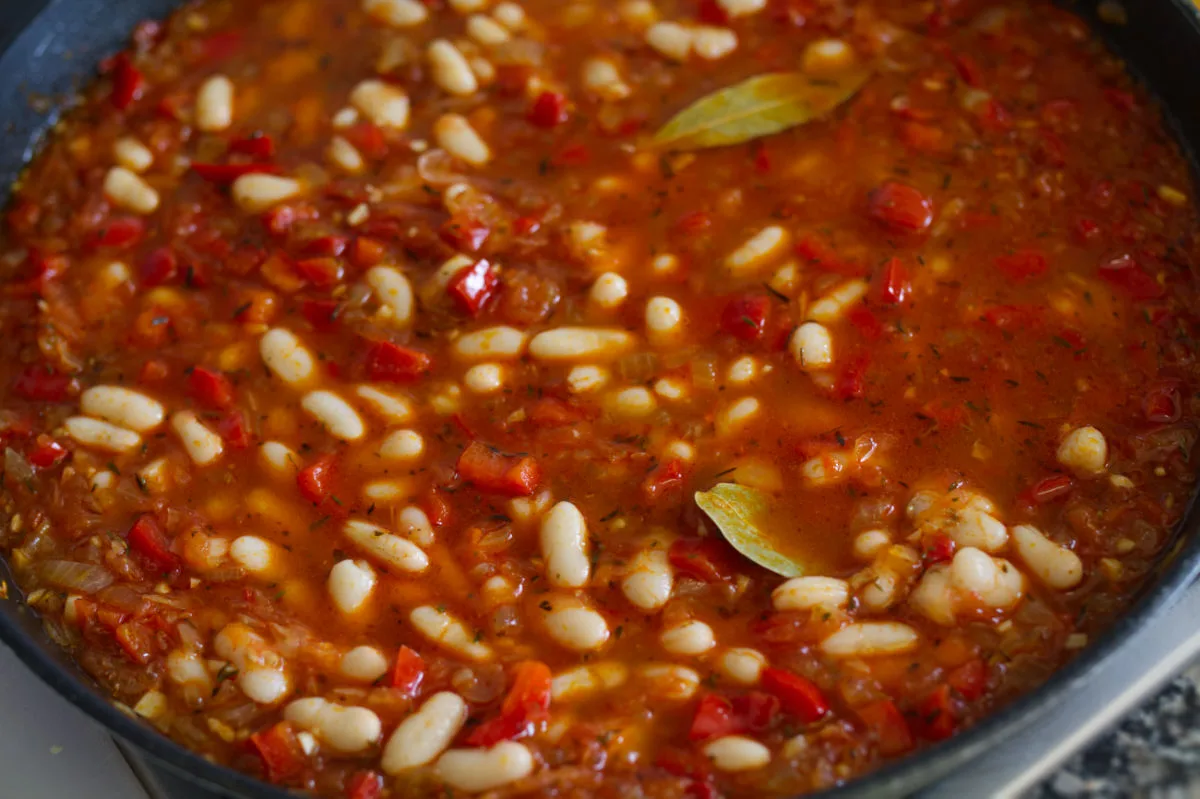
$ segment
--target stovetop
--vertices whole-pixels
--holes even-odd
[[[1060,707],[1043,723],[919,794],[920,799],[960,799],[964,797],[995,797],[1001,799],[1035,796],[1123,796],[1139,788],[1137,775],[1129,774],[1134,760],[1157,756],[1172,759],[1163,766],[1177,768],[1180,760],[1194,764],[1183,772],[1200,770],[1200,714],[1188,711],[1189,703],[1200,704],[1194,683],[1177,684],[1128,724],[1134,732],[1112,737],[1064,770],[1058,768],[1154,695],[1200,656],[1200,585],[1194,585],[1175,606],[1134,634],[1131,641],[1086,681],[1069,688]],[[0,766],[4,799],[61,799],[86,795],[90,799],[220,799],[219,795],[196,787],[122,744],[35,678],[6,648],[0,646]],[[1164,771],[1142,761],[1139,767],[1149,775]],[[1095,786],[1124,786],[1115,794]],[[1182,747],[1195,749],[1184,757],[1178,750]],[[1140,751],[1122,752],[1121,747],[1140,747]],[[1104,774],[1106,768],[1121,774]]]

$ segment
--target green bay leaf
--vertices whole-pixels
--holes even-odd
[[[771,496],[759,490],[731,483],[720,483],[708,491],[695,492],[694,498],[697,505],[715,523],[722,535],[739,553],[760,566],[784,577],[799,577],[807,573],[804,566],[781,552],[772,545],[764,530],[770,524],[771,510]]]
[[[679,150],[691,150],[731,145],[745,142],[801,125],[822,116],[851,98],[871,74],[865,67],[830,76],[815,76],[800,72],[770,73],[753,77],[703,97],[674,116],[652,139],[655,147]]]

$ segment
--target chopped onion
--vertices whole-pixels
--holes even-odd
[[[428,184],[435,187],[466,181],[465,177],[453,171],[453,159],[445,151],[438,149],[431,149],[421,154],[417,160],[417,168],[419,176]]]
[[[77,591],[89,594],[94,593],[112,584],[114,577],[107,569],[96,565],[63,560],[47,560],[37,566],[37,573],[43,581],[58,588]]]
[[[5,449],[4,458],[4,466],[5,474],[10,478],[19,482],[25,483],[31,480],[34,476],[34,471],[24,456],[9,447]]]

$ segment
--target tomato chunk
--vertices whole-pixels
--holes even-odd
[[[868,213],[871,218],[890,232],[902,234],[923,232],[929,228],[933,220],[933,208],[932,201],[920,191],[908,185],[889,180],[871,192],[868,199]]]
[[[135,521],[127,536],[127,541],[131,549],[139,554],[156,567],[165,572],[174,571],[179,565],[179,558],[172,551],[170,542],[153,516],[144,514]]]
[[[148,288],[159,286],[174,280],[178,273],[178,260],[174,252],[170,248],[162,247],[151,251],[141,260],[140,269],[142,286]]]
[[[420,378],[432,368],[432,358],[424,352],[403,347],[387,341],[376,341],[369,347],[366,358],[366,369],[368,377],[371,381],[402,383],[412,382]]]
[[[275,150],[275,143],[271,135],[259,132],[250,136],[233,140],[229,146],[229,152],[245,155],[257,159],[268,159],[274,156]]]
[[[1122,254],[1107,259],[1100,264],[1097,275],[1135,300],[1150,300],[1162,297],[1166,292],[1165,287],[1153,276],[1144,270],[1135,258],[1128,254]]]
[[[120,53],[111,60],[111,69],[112,91],[110,97],[113,106],[120,110],[125,110],[144,93],[145,79],[142,73],[134,66],[127,53]]]
[[[766,328],[770,305],[770,299],[763,295],[748,295],[732,299],[725,305],[720,320],[720,327],[722,331],[743,341],[756,341],[762,338]]]
[[[763,688],[779,699],[784,711],[806,723],[817,721],[829,712],[830,706],[820,689],[808,679],[783,669],[769,667],[763,670],[761,679]]]
[[[731,547],[723,541],[714,538],[686,539],[681,538],[673,542],[668,551],[669,562],[677,571],[704,582],[723,582],[733,579],[736,573],[734,553]]]
[[[391,686],[399,689],[409,696],[415,696],[419,690],[425,676],[426,667],[424,661],[418,653],[406,646],[401,646],[398,651],[395,663],[391,672]]]
[[[490,299],[495,295],[500,283],[496,270],[485,260],[481,260],[458,271],[451,279],[447,287],[447,292],[459,310],[473,317],[478,316]]]
[[[987,687],[987,667],[982,659],[976,658],[965,663],[952,670],[947,677],[947,683],[965,700],[972,701],[982,697]]]
[[[306,499],[315,504],[320,504],[330,497],[332,493],[336,470],[336,456],[328,454],[319,458],[297,474],[297,484],[302,495]]]
[[[702,741],[733,734],[737,728],[733,716],[733,707],[729,701],[715,694],[708,694],[703,697],[698,705],[689,730],[688,739],[694,741]]]
[[[34,401],[47,402],[62,402],[66,400],[71,386],[71,377],[56,372],[48,366],[34,366],[27,367],[18,374],[13,384],[14,391],[23,398]]]
[[[949,685],[941,685],[919,703],[916,709],[915,725],[922,736],[930,740],[943,740],[953,735],[957,725],[951,698]]]
[[[376,771],[359,771],[354,774],[346,784],[346,799],[376,799],[381,795],[383,788],[383,776]]]
[[[34,466],[40,468],[50,468],[62,462],[68,454],[68,450],[61,444],[48,436],[42,435],[37,438],[34,448],[28,454],[27,459]]]
[[[540,480],[540,468],[535,460],[528,456],[506,455],[478,441],[473,441],[459,457],[456,468],[460,477],[482,491],[510,496],[527,496],[533,493]]]
[[[549,129],[565,123],[569,119],[568,104],[566,96],[558,92],[550,91],[544,91],[536,98],[529,112],[528,118],[531,123],[538,127]]]
[[[1182,414],[1181,381],[1168,379],[1157,381],[1149,386],[1144,397],[1142,405],[1144,414],[1147,421],[1153,424],[1166,424],[1179,421]]]
[[[235,397],[233,385],[224,374],[196,365],[189,376],[189,391],[192,397],[203,406],[216,409],[226,409],[232,405]]]
[[[269,781],[276,783],[285,783],[298,777],[304,769],[308,760],[290,722],[284,721],[251,735],[249,739],[250,745],[262,760],[264,771]]]
[[[92,247],[103,248],[120,249],[135,246],[145,235],[145,223],[140,217],[117,217],[108,221],[95,233],[90,242]]]
[[[885,264],[882,274],[880,286],[880,298],[883,303],[889,305],[900,305],[908,298],[911,288],[908,271],[903,262],[898,258],[892,258]]]
[[[892,700],[880,700],[858,708],[855,711],[862,723],[872,735],[881,754],[888,756],[900,755],[911,750],[915,743],[907,722]]]
[[[549,667],[537,661],[524,661],[514,666],[514,681],[501,706],[500,715],[483,723],[470,732],[464,740],[468,745],[490,747],[503,740],[514,740],[534,733],[534,725],[547,719],[551,698],[551,673]]]

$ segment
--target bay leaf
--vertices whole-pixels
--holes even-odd
[[[695,492],[694,498],[697,505],[715,523],[722,535],[739,553],[760,566],[784,577],[799,577],[806,573],[804,566],[776,549],[764,531],[771,526],[771,496],[757,489],[730,483],[720,483],[708,491]]]
[[[749,141],[801,125],[822,116],[851,98],[870,76],[870,69],[861,67],[831,76],[815,76],[800,72],[770,73],[753,77],[705,96],[678,113],[655,135],[652,143],[655,147],[679,150],[691,150],[731,145]]]

